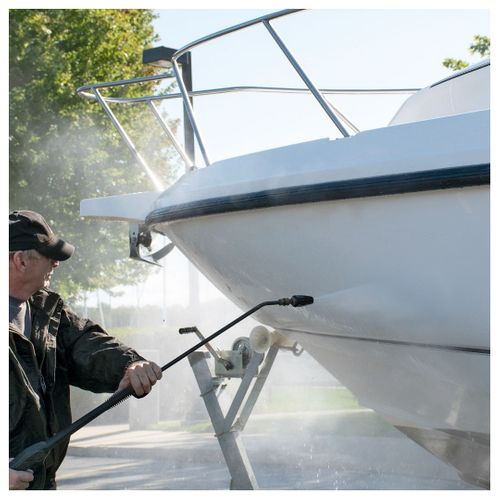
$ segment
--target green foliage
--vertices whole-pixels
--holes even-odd
[[[469,47],[469,51],[472,56],[477,54],[481,57],[490,57],[490,39],[488,36],[474,35],[473,40]],[[445,58],[442,64],[447,68],[457,71],[465,68],[469,66],[469,63],[463,60],[451,58]]]
[[[467,67],[470,64],[465,61],[452,58],[445,58],[442,63],[445,67],[454,71],[458,71]]]
[[[290,387],[284,386],[273,392],[269,399],[258,404],[258,410],[264,413],[303,411],[306,409],[310,411],[345,410],[360,409],[359,404],[350,391],[344,387],[328,386],[296,386]]]
[[[132,158],[100,106],[79,97],[75,89],[84,84],[130,78],[147,74],[142,64],[142,50],[152,46],[156,39],[152,23],[154,16],[150,10],[79,9],[40,10],[10,9],[9,22],[10,84],[9,89],[10,209],[30,209],[39,211],[62,237],[76,245],[77,251],[58,273],[54,284],[62,294],[77,295],[81,290],[108,289],[119,283],[126,284],[137,280],[150,270],[148,266],[129,261],[126,224],[80,220],[79,215],[80,199],[125,193],[152,190],[152,184]],[[161,170],[152,164],[158,176],[165,181],[168,177],[165,160],[171,153],[151,143],[152,127],[145,119],[146,107],[122,106],[128,108],[119,115],[127,130],[135,123],[139,132],[130,131],[139,146],[146,146],[155,152],[157,163],[160,154],[164,156]],[[155,82],[126,88],[126,96],[135,96],[154,92]],[[123,95],[124,89],[116,87],[108,95]]]
[[[298,433],[302,436],[312,435],[319,436],[380,437],[391,437],[396,438],[401,437],[400,433],[375,412],[367,410],[363,411],[350,410],[328,411],[317,411],[311,412],[307,407],[294,411],[280,411],[276,413],[262,414],[254,411],[245,428],[246,432],[254,434],[263,433],[269,436],[285,432]],[[150,425],[149,429],[166,432],[186,432],[194,434],[201,433],[213,433],[213,427],[209,420],[195,423],[190,423],[180,420],[163,420],[155,424]]]
[[[490,57],[490,38],[486,36],[474,35],[473,39],[473,43],[469,46],[469,52],[474,55],[474,54],[478,54],[482,57]]]

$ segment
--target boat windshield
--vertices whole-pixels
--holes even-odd
[[[433,84],[408,98],[391,121],[389,125],[396,125],[477,111],[490,109],[490,61],[488,60],[467,68]]]

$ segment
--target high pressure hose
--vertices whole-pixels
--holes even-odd
[[[15,457],[9,464],[9,468],[14,470],[23,471],[32,468],[38,464],[43,463],[52,448],[66,439],[74,433],[111,408],[117,405],[134,393],[133,389],[130,385],[125,388],[115,393],[103,403],[84,415],[67,427],[58,432],[46,441],[42,441],[29,446]],[[161,369],[162,372],[166,370],[198,349],[255,312],[263,307],[274,305],[300,307],[314,303],[313,297],[302,295],[295,295],[289,298],[284,298],[272,301],[266,301],[257,305],[197,344],[166,364]]]

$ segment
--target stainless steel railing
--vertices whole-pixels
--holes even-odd
[[[271,20],[300,11],[301,9],[287,9],[263,16],[225,29],[199,39],[179,49],[172,57],[172,62],[178,85],[183,98],[184,106],[188,115],[202,155],[207,166],[210,162],[201,133],[197,125],[186,87],[183,81],[177,60],[184,54],[205,43],[227,35],[258,24],[263,24],[296,71],[330,118],[335,124],[344,137],[350,136],[327,102],[305,73],[274,29],[270,24]]]
[[[303,10],[301,9],[287,9],[263,16],[225,29],[199,39],[179,49],[171,58],[174,75],[169,73],[124,80],[86,85],[77,89],[78,94],[82,97],[99,102],[136,160],[142,167],[158,191],[164,188],[160,181],[137,150],[132,141],[110,108],[109,104],[132,104],[145,102],[187,167],[193,169],[194,163],[185,150],[177,141],[173,132],[157,110],[154,101],[182,98],[185,109],[198,144],[199,149],[207,166],[211,163],[205,146],[205,142],[197,123],[190,98],[227,93],[249,92],[311,93],[343,136],[348,138],[349,134],[340,119],[356,133],[358,129],[336,108],[324,96],[331,94],[408,94],[416,92],[419,88],[393,89],[318,89],[305,73],[271,25],[269,21]],[[306,88],[261,86],[238,86],[192,91],[188,91],[184,83],[179,66],[178,59],[195,48],[205,43],[260,23],[263,24],[305,84]],[[180,92],[136,97],[104,97],[101,93],[102,89],[162,80],[175,77]]]

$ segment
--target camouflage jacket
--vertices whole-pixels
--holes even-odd
[[[45,289],[36,293],[29,299],[32,315],[32,329],[30,341],[13,325],[9,325],[9,456],[14,457],[31,444],[45,440],[71,423],[70,385],[96,392],[111,392],[115,391],[129,364],[142,358],[134,351],[107,334],[100,326],[89,320],[80,318],[68,308],[57,293]],[[30,489],[55,489],[55,474],[66,453],[69,440],[54,448],[46,461],[34,470],[35,479],[30,485]]]

